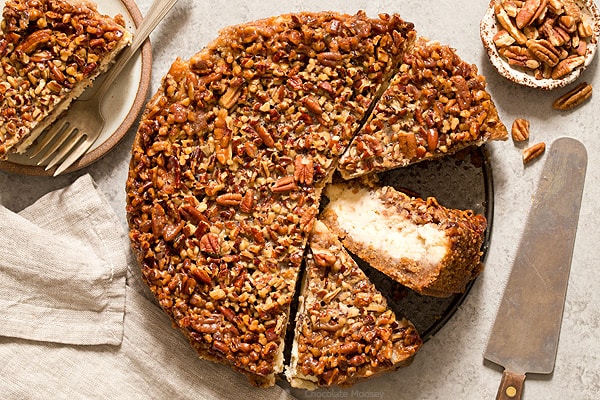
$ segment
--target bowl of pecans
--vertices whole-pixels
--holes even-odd
[[[600,33],[600,11],[593,0],[491,0],[488,8],[480,24],[480,36],[492,64],[502,76],[516,83],[535,88],[548,90],[563,87],[575,81],[590,63],[595,55]]]

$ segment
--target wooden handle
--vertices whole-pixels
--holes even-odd
[[[525,378],[525,374],[519,374],[504,370],[500,386],[497,393],[496,400],[520,400],[522,395]]]

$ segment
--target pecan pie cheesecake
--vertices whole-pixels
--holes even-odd
[[[252,384],[270,387],[284,370],[285,337],[308,238],[314,230],[322,194],[342,156],[373,110],[386,109],[387,97],[380,98],[393,76],[405,71],[417,35],[413,26],[396,15],[381,14],[373,19],[362,12],[352,15],[329,12],[308,12],[278,16],[225,28],[213,41],[188,60],[176,59],[143,113],[134,143],[127,182],[127,215],[132,246],[140,264],[143,277],[159,303],[202,358],[223,363],[248,376]],[[402,364],[421,344],[409,321],[398,320],[384,308],[386,303],[364,279],[359,286],[377,301],[359,312],[375,312],[383,328],[377,342],[386,348],[376,353],[357,345],[356,359],[342,369],[308,370],[302,354],[307,350],[298,346],[289,378],[300,383],[306,379],[321,386],[330,383],[345,384]],[[474,77],[464,80],[473,98],[462,122],[474,130],[488,131],[496,114],[482,81]],[[438,70],[449,67],[454,75],[472,75],[452,58]],[[449,288],[429,284],[428,292],[445,291]],[[369,360],[370,367],[358,362],[361,355]],[[458,101],[443,90],[448,102]],[[357,272],[347,279],[360,279]]]
[[[4,158],[10,150],[22,153],[83,91],[101,72],[105,70],[120,51],[131,42],[131,34],[126,30],[124,18],[120,14],[113,18],[98,12],[96,4],[86,0],[7,0],[3,9],[0,38],[0,158]]]
[[[438,297],[445,297],[464,291],[468,283],[482,271],[481,248],[487,223],[485,217],[472,212],[447,208],[439,204],[435,198],[422,199],[411,197],[389,186],[378,187],[360,183],[355,180],[327,186],[325,194],[329,200],[320,217],[324,224],[339,236],[345,247],[375,268],[407,287],[421,294]]]
[[[203,358],[223,362],[248,375],[253,384],[270,387],[283,369],[284,337],[307,238],[312,231],[322,189],[367,112],[415,35],[413,25],[392,14],[369,19],[362,11],[353,16],[324,12],[285,15],[227,28],[214,41],[188,60],[176,59],[143,114],[133,147],[127,186],[127,211],[132,243],[146,281],[162,307]]]
[[[306,268],[300,294],[290,366],[285,370],[292,387],[311,389],[330,385],[348,386],[375,375],[409,365],[423,342],[412,324],[406,318],[398,319],[383,296],[375,287],[335,236],[318,220],[309,241],[310,252],[306,259]]]
[[[487,91],[485,78],[478,74],[477,67],[462,60],[452,48],[420,37],[404,56],[397,72],[391,80],[389,86],[377,103],[368,121],[356,136],[347,150],[340,159],[338,168],[343,177],[347,179],[374,172],[378,172],[409,165],[423,160],[440,158],[470,146],[481,145],[491,140],[506,140],[508,136],[506,128],[500,121],[496,107]]]

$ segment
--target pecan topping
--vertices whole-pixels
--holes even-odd
[[[582,82],[574,88],[566,93],[555,100],[553,104],[553,108],[557,110],[564,110],[562,111],[570,110],[580,105],[592,96],[592,85],[586,82]]]
[[[127,210],[132,244],[143,267],[145,280],[160,304],[186,334],[201,355],[229,364],[250,376],[254,384],[272,386],[283,367],[280,362],[288,319],[306,243],[316,221],[322,188],[354,133],[366,118],[367,110],[399,62],[407,44],[414,42],[415,30],[396,15],[384,15],[371,19],[361,12],[352,16],[327,12],[291,14],[227,28],[203,50],[187,61],[177,60],[173,63],[154,97],[150,100],[138,128],[127,183]],[[338,323],[324,323],[329,330]],[[329,299],[334,303],[342,293]]]
[[[375,107],[370,118],[353,140],[350,146],[340,159],[338,167],[344,179],[353,178],[367,173],[405,166],[422,160],[442,157],[464,147],[470,142],[480,143],[490,140],[504,140],[509,136],[506,127],[501,123],[495,106],[486,90],[485,78],[477,73],[477,68],[461,59],[452,48],[420,38],[404,57],[398,73],[391,79],[390,84]],[[443,63],[432,61],[443,58]]]

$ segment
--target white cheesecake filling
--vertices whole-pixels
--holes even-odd
[[[398,261],[402,258],[409,258],[421,263],[430,265],[439,263],[447,253],[449,246],[449,241],[443,230],[438,229],[437,225],[431,223],[419,225],[394,212],[389,212],[378,198],[378,192],[361,189],[344,190],[342,185],[330,185],[327,189],[327,195],[330,201],[327,207],[337,215],[337,221],[340,229],[344,230],[349,238],[379,252],[384,256]]]

